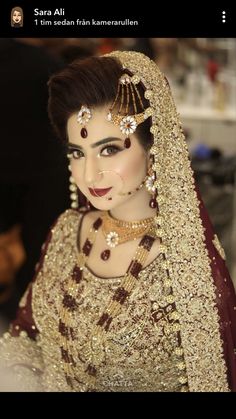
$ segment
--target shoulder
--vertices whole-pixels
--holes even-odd
[[[89,212],[85,213],[84,218],[88,223],[92,223],[97,220],[96,219],[102,215],[103,211],[95,210],[91,210],[93,211],[87,211]]]
[[[42,286],[50,289],[51,285],[53,285],[55,281],[58,282],[58,277],[63,277],[63,273],[68,274],[72,264],[76,262],[77,254],[77,234],[82,214],[76,210],[68,209],[60,215],[52,226],[45,242],[42,247],[41,256],[36,268],[36,273],[35,277],[36,283],[36,287],[42,283]],[[43,281],[39,278],[44,277]]]
[[[83,213],[76,210],[70,209],[68,209],[62,213],[57,219],[53,225],[51,229],[51,232],[54,233],[56,229],[57,230],[62,228],[63,229],[67,229],[65,228],[70,227],[76,225],[74,224],[79,222],[83,214]]]
[[[79,224],[82,216],[82,214],[75,210],[69,209],[61,214],[55,221],[51,227],[48,234],[47,238],[42,247],[42,252],[41,254],[44,258],[45,254],[49,255],[51,251],[55,250],[56,247],[61,246],[61,242],[62,243],[66,241],[68,244],[68,237],[72,243],[76,236],[78,229]]]
[[[102,211],[97,210],[93,210],[82,214],[80,219],[81,221],[80,228],[78,229],[79,237],[79,242],[84,242],[84,241],[87,236],[90,229],[92,225],[96,220],[102,213]]]
[[[91,227],[92,223],[102,214],[102,211],[92,210],[94,211],[85,211],[83,208],[79,210],[69,209],[62,213],[51,228],[50,235],[51,242],[56,242],[64,240],[69,237],[74,242],[78,241],[76,239],[80,226],[82,219],[83,221],[83,230]]]

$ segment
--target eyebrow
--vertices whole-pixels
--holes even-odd
[[[92,144],[91,145],[90,147],[93,148],[95,148],[100,145],[105,144],[112,141],[123,141],[122,139],[115,137],[110,137],[100,140],[99,141]],[[84,148],[78,145],[79,144],[74,144],[69,142],[68,145],[69,147],[73,147],[81,150]]]

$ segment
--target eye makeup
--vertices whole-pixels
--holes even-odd
[[[115,155],[119,152],[124,150],[124,148],[115,144],[113,138],[111,143],[107,138],[105,142],[105,140],[101,140],[101,141],[96,143],[96,144],[100,143],[100,145],[102,144],[106,144],[106,146],[102,147],[100,151],[99,152],[99,156],[106,157],[111,157]],[[70,158],[80,159],[80,158],[84,157],[84,152],[83,152],[81,147],[77,145],[70,143],[68,143],[67,148],[67,157]],[[114,140],[122,141],[123,140],[117,139]],[[94,144],[90,147],[94,148]],[[111,151],[109,153],[108,149],[109,150]]]

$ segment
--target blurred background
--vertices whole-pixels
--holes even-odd
[[[28,283],[32,279],[35,265],[39,258],[41,245],[46,240],[46,234],[51,224],[60,213],[70,206],[67,177],[67,163],[63,158],[63,152],[50,129],[46,109],[47,96],[46,89],[47,78],[53,73],[75,59],[107,53],[115,49],[142,51],[157,63],[168,79],[180,114],[189,148],[193,168],[206,206],[215,229],[226,252],[228,268],[236,286],[236,258],[235,254],[236,242],[236,38],[19,38],[17,39],[0,39],[1,62],[0,79],[1,89],[7,93],[0,98],[1,114],[1,122],[6,128],[0,136],[1,146],[0,177],[1,199],[0,223],[0,313],[6,325],[14,315],[17,303]],[[38,132],[43,120],[44,131]],[[37,170],[34,169],[37,155]],[[45,194],[45,183],[49,185]],[[21,150],[22,143],[27,145]],[[31,123],[31,130],[27,130]],[[55,182],[55,168],[57,173]]]

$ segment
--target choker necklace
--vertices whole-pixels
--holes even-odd
[[[155,235],[155,226],[154,217],[151,217],[144,219],[136,221],[124,221],[113,218],[109,212],[110,211],[106,211],[101,215],[102,223],[102,227],[101,229],[104,236],[107,244],[110,248],[114,248],[118,245],[124,243],[128,241],[134,240],[147,234]],[[110,249],[105,249],[101,254],[101,259],[105,261],[109,259],[111,253]]]

